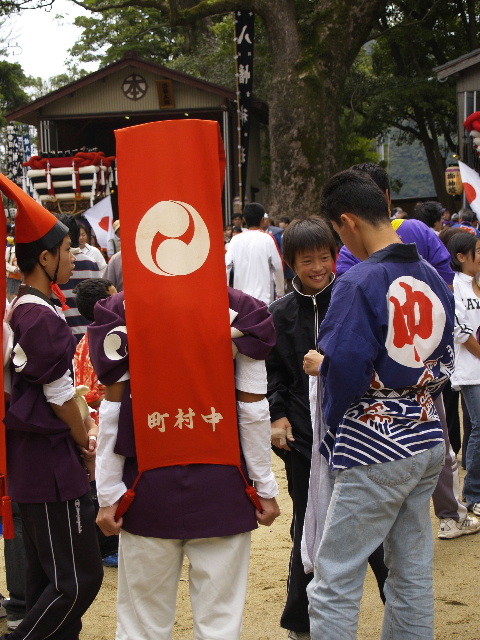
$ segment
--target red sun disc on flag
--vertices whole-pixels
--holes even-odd
[[[108,232],[110,225],[110,217],[108,216],[104,217],[103,217],[98,224],[99,224],[99,227]]]
[[[464,182],[464,188],[466,197],[469,203],[472,203],[477,197],[477,193],[475,189],[470,183]]]

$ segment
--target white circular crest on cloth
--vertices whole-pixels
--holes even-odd
[[[127,348],[125,343],[122,354],[121,350],[124,341],[119,333],[127,334],[126,326],[119,326],[106,334],[103,345],[106,356],[111,360],[120,360],[126,356],[127,352]]]
[[[15,371],[19,373],[23,370],[27,363],[27,356],[25,352],[18,342],[14,347],[12,361],[15,367]]]
[[[387,293],[387,303],[389,320],[386,346],[389,356],[395,361],[402,365],[412,368],[424,368],[424,362],[429,359],[442,340],[446,322],[446,315],[445,310],[439,298],[426,283],[411,276],[401,276],[391,283]]]
[[[204,221],[196,209],[187,203],[174,201],[161,201],[149,209],[140,222],[136,234],[136,251],[141,262],[148,270],[157,275],[170,276],[187,275],[196,271],[203,265],[208,256],[210,248],[210,239],[208,229]],[[164,236],[153,256],[153,242],[158,233]],[[180,238],[186,233],[193,230],[193,237],[188,244]]]

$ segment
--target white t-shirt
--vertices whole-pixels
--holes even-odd
[[[268,305],[277,297],[284,294],[284,278],[282,261],[275,240],[268,234],[260,230],[248,230],[247,232],[234,236],[228,245],[226,255],[227,281],[233,266],[234,274],[233,287],[242,291],[264,302]]]
[[[452,385],[455,389],[461,385],[475,385],[480,384],[480,359],[470,353],[464,344],[471,334],[478,340],[480,336],[480,301],[473,289],[473,278],[463,273],[456,273],[453,282],[454,290],[456,319],[454,332],[455,342],[455,369],[451,379]]]
[[[86,256],[97,264],[99,268],[99,275],[98,277],[102,278],[106,269],[107,264],[102,254],[99,249],[93,246],[86,243],[82,249],[80,249],[80,253]]]

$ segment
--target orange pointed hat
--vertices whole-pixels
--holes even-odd
[[[68,228],[62,223],[50,212],[0,172],[0,191],[17,204],[17,213],[15,219],[15,237],[17,258],[19,254],[30,255],[52,248],[60,242],[69,232]]]

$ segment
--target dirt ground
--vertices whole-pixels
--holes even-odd
[[[281,489],[279,501],[283,513],[271,527],[261,527],[253,533],[249,590],[245,613],[242,640],[286,640],[287,632],[279,627],[279,620],[284,603],[290,547],[289,531],[291,507],[281,462],[273,455],[275,468]],[[447,541],[435,540],[435,591],[436,611],[435,640],[480,640],[480,628],[478,622],[480,559],[480,534]],[[97,598],[84,618],[84,628],[81,636],[82,640],[113,640],[115,635],[116,584],[117,570],[106,568],[103,586]],[[369,568],[362,605],[358,640],[373,640],[379,638],[382,620],[382,607],[373,575]],[[185,567],[180,586],[177,619],[173,636],[174,640],[193,640],[191,613],[188,596],[188,579]],[[1,553],[0,576],[0,591],[6,594],[5,577],[3,567],[3,553]],[[436,535],[438,521],[432,514],[432,523]],[[0,634],[6,631],[6,623],[0,620]]]

